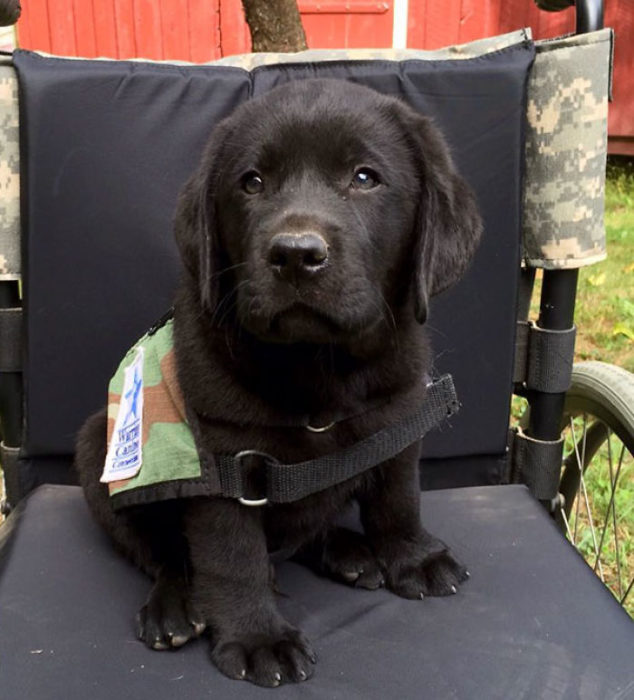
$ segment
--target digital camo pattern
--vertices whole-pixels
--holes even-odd
[[[611,30],[600,31],[562,39],[537,42],[537,56],[529,78],[527,116],[526,170],[524,200],[524,260],[531,266],[551,268],[573,268],[591,264],[605,257],[605,239],[603,223],[603,203],[607,146],[607,109],[612,41]],[[0,278],[13,279],[19,275],[19,193],[17,127],[17,85],[12,68],[0,64],[0,215],[2,226],[0,233]],[[330,60],[435,60],[471,58],[508,47],[531,38],[529,29],[434,51],[377,49],[373,50],[311,50],[294,54],[249,54],[224,58],[206,65],[236,66],[249,70],[262,65]]]
[[[575,268],[591,264],[605,258],[604,198],[607,145],[607,118],[612,40],[612,31],[608,29],[593,33],[537,43],[537,53],[529,81],[527,100],[526,167],[524,194],[524,254],[527,265],[550,269]]]
[[[9,61],[0,62],[0,280],[14,280],[20,277],[19,216],[19,148],[18,117],[18,88],[16,75]]]
[[[131,364],[136,354],[136,349],[142,344],[144,351],[142,381],[137,388],[143,392],[141,432],[142,463],[140,471],[132,478],[108,482],[109,491],[112,496],[127,490],[176,480],[197,478],[201,476],[201,467],[192,432],[186,420],[184,404],[177,377],[173,344],[173,323],[171,320],[152,334],[145,334],[126,355],[109,383],[108,394],[108,404],[107,439],[110,444],[121,403],[125,368]]]

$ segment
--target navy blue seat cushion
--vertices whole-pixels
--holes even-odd
[[[319,577],[295,563],[278,565],[279,605],[288,620],[301,627],[314,643],[319,659],[313,680],[271,691],[224,678],[209,662],[207,639],[199,639],[174,652],[153,652],[135,639],[133,618],[149,590],[150,582],[114,552],[108,540],[89,515],[79,487],[44,486],[35,491],[11,517],[0,553],[0,696],[3,700],[48,699],[85,700],[203,698],[328,698],[346,700],[417,698],[464,700],[614,700],[634,697],[634,624],[522,486],[480,487],[423,493],[423,521],[467,563],[472,576],[455,597],[403,601],[386,591],[357,590]]]
[[[505,454],[512,375],[520,232],[520,201],[526,78],[535,50],[529,42],[473,59],[434,61],[343,61],[261,67],[250,73],[233,67],[160,65],[134,62],[66,60],[17,51],[14,58],[21,89],[21,151],[26,330],[25,399],[26,423],[23,458],[70,456],[75,434],[86,417],[105,403],[107,381],[127,348],[170,306],[179,266],[171,225],[178,190],[194,168],[212,126],[241,102],[282,82],[313,77],[331,77],[352,80],[398,96],[434,118],[447,137],[460,170],[475,189],[485,222],[485,239],[467,276],[456,288],[435,298],[429,323],[436,355],[435,369],[453,372],[463,407],[450,430],[430,436],[424,445],[427,458]],[[497,481],[500,460],[492,459],[485,480]]]

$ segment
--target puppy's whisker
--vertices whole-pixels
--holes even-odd
[[[231,340],[229,327],[225,327],[225,342],[229,352],[230,357],[234,360],[235,360],[235,356],[233,350],[233,346]]]
[[[397,330],[397,324],[392,310],[384,296],[380,290],[379,293],[379,297],[381,302],[383,306],[387,311],[387,317],[394,332],[398,331]]]
[[[366,236],[367,241],[376,251],[376,244],[372,240],[367,227],[364,221],[359,212],[356,204],[352,203],[352,211],[363,232]]]
[[[213,312],[211,319],[211,324],[216,325],[217,319],[223,308],[223,307],[234,294],[234,290],[229,291],[217,304]]]
[[[400,350],[400,344],[397,329],[396,321],[392,311],[389,305],[380,291],[379,293],[379,304],[373,302],[375,307],[386,324],[394,340],[396,348]]]
[[[211,321],[215,325],[221,325],[222,323],[237,303],[237,293],[239,289],[249,283],[249,278],[239,283],[226,294],[222,298],[214,310]],[[219,314],[223,311],[223,306],[225,308],[221,318],[218,318]],[[227,303],[230,305],[226,308]],[[233,300],[233,303],[229,303]]]
[[[387,315],[384,314],[384,318],[386,318],[388,325],[391,329],[395,344],[398,352],[400,352],[400,341],[398,332],[397,323],[392,309],[385,298],[383,294],[379,291],[379,297],[382,303],[384,309],[387,310]]]
[[[222,326],[224,322],[230,314],[234,311],[238,304],[236,298],[233,303],[227,307],[221,318],[218,321],[218,326]]]
[[[247,262],[242,262],[222,269],[210,275],[210,280],[217,278],[226,273],[247,265]]]
[[[254,297],[252,297],[247,308],[246,316],[249,317],[251,314],[253,306],[256,303],[257,299],[254,295]]]
[[[226,308],[223,314],[218,320],[217,325],[221,326],[225,320],[229,315],[238,305],[237,292],[240,285],[239,285],[233,290],[231,295],[226,295],[233,301]]]
[[[448,336],[437,327],[433,326],[433,325],[426,321],[425,326],[425,328],[429,331],[436,333],[441,337],[446,340]]]

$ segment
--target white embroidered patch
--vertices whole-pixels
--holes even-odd
[[[143,371],[144,349],[141,345],[136,351],[136,356],[130,365],[124,369],[124,379],[119,408],[116,418],[114,428],[108,449],[104,469],[100,481],[105,483],[130,478],[138,473],[142,464],[142,425],[143,403]]]

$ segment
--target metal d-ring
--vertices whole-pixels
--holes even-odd
[[[268,502],[268,498],[266,498],[255,500],[250,500],[240,497],[237,499],[240,503],[246,506],[257,507],[266,505]]]
[[[256,450],[249,449],[241,451],[234,455],[234,459],[239,466],[245,457],[254,456],[262,458],[264,461],[268,461],[271,463],[277,463],[277,460],[269,454]],[[247,499],[242,497],[238,497],[238,501],[243,505],[253,507],[265,506],[268,502],[268,498],[256,499]]]
[[[333,421],[327,425],[320,427],[314,427],[310,425],[305,426],[308,431],[315,433],[322,433],[327,431],[333,427],[337,421]]]

